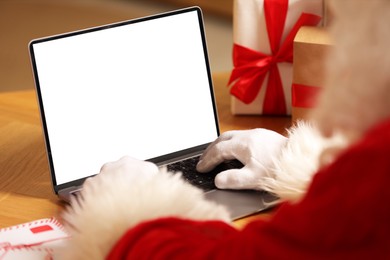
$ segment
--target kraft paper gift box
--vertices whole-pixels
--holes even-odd
[[[231,96],[231,110],[234,115],[245,114],[259,115],[263,114],[272,115],[291,115],[291,97],[293,41],[296,33],[301,26],[306,25],[314,26],[320,24],[323,7],[323,0],[235,0],[233,18],[233,61],[234,67],[229,82]]]
[[[292,121],[294,122],[299,119],[306,120],[309,118],[311,112],[315,106],[317,98],[320,93],[324,83],[325,73],[325,58],[331,47],[331,40],[327,32],[326,28],[312,27],[301,27],[294,40],[294,50],[293,73],[293,82],[291,90],[292,94]]]

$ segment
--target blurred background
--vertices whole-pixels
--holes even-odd
[[[34,85],[28,51],[28,44],[32,39],[66,32],[145,16],[195,5],[199,6],[203,9],[210,64],[212,73],[227,72],[232,68],[231,54],[232,48],[232,20],[233,0],[0,0],[0,91],[33,89]]]

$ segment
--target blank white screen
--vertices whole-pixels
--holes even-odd
[[[125,155],[129,155],[139,159],[148,159],[213,141],[217,136],[217,132],[198,18],[196,11],[120,26],[33,44],[34,54],[50,143],[57,184],[61,184],[98,173],[102,165],[106,162],[116,160]]]

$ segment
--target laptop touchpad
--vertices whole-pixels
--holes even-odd
[[[275,203],[278,199],[277,197],[269,193],[263,191],[239,190],[212,190],[212,191],[205,193],[206,199],[210,200],[223,205],[227,208],[230,213],[232,220],[238,219],[261,211],[271,207],[275,205]]]

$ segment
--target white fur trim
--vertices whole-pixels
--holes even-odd
[[[229,222],[229,214],[225,208],[204,199],[203,192],[184,182],[179,174],[174,175],[161,168],[157,174],[134,178],[134,174],[127,174],[123,172],[111,174],[101,174],[87,181],[79,199],[71,201],[71,205],[63,215],[67,227],[72,237],[63,255],[64,259],[104,259],[118,239],[130,228],[141,222],[158,218],[172,216],[201,220],[216,219]]]
[[[305,193],[310,182],[311,182],[313,175],[317,172],[320,167],[320,157],[324,150],[334,146],[343,146],[344,140],[339,134],[331,139],[323,137],[313,125],[303,121],[299,121],[296,126],[289,129],[288,137],[288,141],[277,158],[273,158],[274,166],[269,172],[268,176],[262,180],[266,190],[278,195],[283,200],[295,201],[301,198]]]

